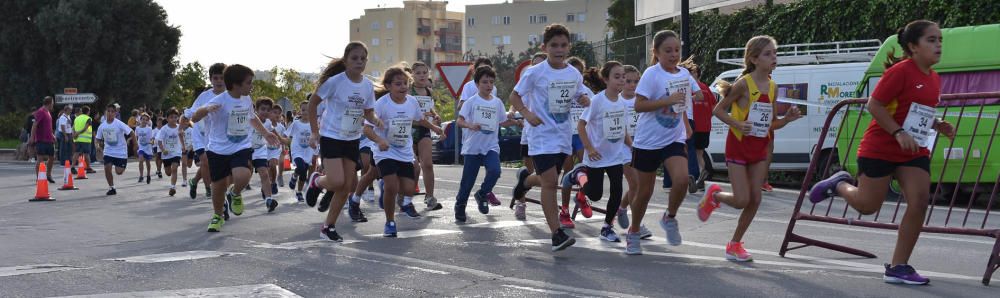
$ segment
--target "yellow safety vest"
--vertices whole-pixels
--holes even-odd
[[[74,123],[73,127],[75,131],[80,133],[74,142],[86,143],[90,143],[92,139],[93,124],[84,131],[81,130],[88,125],[85,125],[92,119],[87,115],[79,115],[74,119]]]

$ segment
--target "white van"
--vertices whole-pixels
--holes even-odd
[[[803,114],[802,118],[775,132],[775,138],[771,169],[781,171],[806,171],[808,167],[822,128],[832,106],[842,100],[857,97],[855,90],[869,65],[871,59],[881,42],[874,40],[817,44],[821,45],[837,45],[836,52],[829,52],[819,55],[814,52],[798,50],[805,45],[787,45],[779,47],[778,59],[779,65],[771,75],[777,86],[778,99],[775,109],[777,115],[781,116],[795,103]],[[725,170],[725,143],[730,127],[714,116],[710,136],[710,145],[705,151],[711,160],[713,170]],[[709,86],[718,98],[718,81],[733,82],[743,72],[741,68],[724,72]],[[742,58],[720,59],[718,54],[725,51],[742,52],[743,48],[737,49],[721,49],[717,55],[719,62],[742,66]],[[858,61],[845,63],[825,64],[815,64],[784,66],[790,64],[819,63],[826,61]],[[823,150],[817,150],[822,154],[827,154],[833,143],[831,140]],[[832,128],[827,136],[833,138],[837,131]],[[834,125],[840,123],[835,118]],[[845,43],[855,47],[846,47]]]

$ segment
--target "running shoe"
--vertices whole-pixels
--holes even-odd
[[[641,239],[648,239],[652,237],[654,235],[653,234],[644,224],[640,226],[639,234]]]
[[[482,214],[488,214],[489,212],[489,204],[487,200],[480,192],[476,192],[475,194],[474,192],[474,198],[477,204],[478,211]]]
[[[439,203],[438,202],[436,198],[432,196],[425,196],[424,201],[424,202],[428,209],[432,211],[437,210],[443,209],[443,206]]]
[[[727,243],[725,252],[727,260],[731,261],[740,262],[747,262],[752,261],[752,257],[743,247],[743,242],[734,242],[730,241],[732,242]]]
[[[272,183],[271,186],[272,195],[276,195],[278,192],[278,184],[276,183]]]
[[[321,176],[318,172],[314,172],[307,181],[306,201],[309,207],[316,207],[316,201],[323,189],[315,184],[316,180]]]
[[[810,191],[809,196],[810,201],[815,204],[823,201],[835,195],[837,185],[841,182],[848,181],[849,183],[853,180],[850,174],[845,171],[839,171],[830,176],[830,177],[820,181],[815,184]]]
[[[91,174],[97,173],[96,172],[96,171],[89,167],[86,169],[86,173]]]
[[[626,233],[626,240],[625,255],[642,255],[641,243],[640,230],[640,233]]]
[[[554,252],[563,250],[571,246],[576,242],[574,238],[566,234],[563,229],[559,229],[553,234],[552,239],[552,246],[551,250]]]
[[[210,232],[220,232],[222,225],[226,222],[223,218],[216,214],[213,214],[213,216],[208,227],[207,231]]]
[[[602,227],[599,238],[602,240],[612,242],[620,242],[621,240],[610,225],[605,225],[607,226]]]
[[[298,203],[302,203],[306,201],[305,200],[302,193],[300,192],[296,192],[296,198],[298,202]]]
[[[162,179],[163,175],[162,176],[162,172],[158,171],[156,174],[158,177],[158,179]]]
[[[592,218],[593,214],[592,208],[588,200],[582,191],[578,191],[575,200],[577,208],[579,208],[582,215],[586,218]]]
[[[244,210],[243,199],[241,194],[232,194],[232,200],[230,204],[231,209],[233,214],[237,216],[238,216],[242,215]]]
[[[518,199],[523,198],[526,193],[528,192],[529,188],[524,185],[525,181],[530,174],[526,168],[519,168],[518,175],[517,179],[516,184],[513,189],[513,195],[512,193],[514,199]]]
[[[400,208],[408,217],[413,218],[420,218],[420,214],[416,211],[414,204],[410,203],[411,204],[399,206],[401,207]]]
[[[702,199],[699,203],[697,208],[698,218],[703,222],[707,221],[712,213],[716,208],[720,207],[720,203],[715,200],[714,197],[715,194],[721,191],[721,187],[716,184],[712,184],[706,192]]]
[[[360,202],[356,202],[353,200],[348,200],[348,212],[352,222],[366,222],[368,221],[360,207]]]
[[[169,189],[168,194],[168,195],[172,197],[173,196],[176,194],[176,189],[172,187],[172,188]]]
[[[143,178],[141,175],[138,180],[138,183],[142,183],[144,179]]]
[[[762,191],[767,192],[772,192],[774,187],[767,182],[765,182],[761,187]]]
[[[145,180],[147,184],[150,184],[151,179],[149,175],[147,175],[146,178],[146,180]]]
[[[661,227],[666,233],[666,237],[669,244],[673,246],[677,246],[682,244],[681,233],[680,235],[678,221],[674,218],[669,217],[665,211],[659,222]]]
[[[456,223],[464,223],[467,221],[467,217],[465,211],[465,206],[463,205],[455,204],[454,210],[455,212],[455,217]]]
[[[327,226],[325,224],[321,230],[321,239],[323,239],[335,242],[343,242],[343,238],[338,234],[334,226]]]
[[[560,209],[559,218],[561,228],[568,229],[574,229],[575,225],[572,220],[567,210],[568,209]]]
[[[334,194],[333,193],[328,191],[329,192],[325,192],[319,203],[316,209],[320,212],[325,212],[329,209],[332,198]],[[307,194],[307,200],[308,198],[308,192]]]
[[[397,232],[396,225],[394,221],[389,221],[385,224],[383,237],[389,237],[393,238],[397,237]]]
[[[622,229],[626,229],[629,227],[630,223],[630,219],[628,213],[628,209],[626,208],[619,208],[616,215],[617,221],[619,225]]]
[[[493,192],[489,192],[485,194],[486,198],[490,205],[494,206],[498,206],[502,205],[502,203],[496,196]]]
[[[517,203],[515,207],[514,213],[517,220],[526,220],[526,204],[524,203]]]
[[[106,193],[106,195],[110,196],[111,195],[115,195],[117,194],[116,189],[112,188],[110,188]]]
[[[289,181],[288,187],[293,190],[295,190],[295,186],[297,181],[297,177],[296,175],[292,175]]]
[[[265,203],[267,207],[268,213],[270,213],[274,211],[278,205],[278,202],[275,200],[271,198],[269,198],[265,200]]]
[[[930,280],[918,274],[912,266],[904,264],[893,266],[888,265],[890,264],[885,264],[885,271],[883,279],[886,283],[914,285],[924,285],[929,284]]]

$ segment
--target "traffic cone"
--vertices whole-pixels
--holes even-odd
[[[29,200],[29,202],[40,201],[55,201],[49,196],[48,185],[48,179],[46,173],[46,168],[44,163],[40,163],[39,166],[37,180],[36,193],[35,197]]]
[[[289,154],[288,150],[284,150],[283,152],[284,160],[283,165],[282,165],[285,171],[288,171],[292,169],[291,167],[291,163]]]
[[[89,169],[89,165],[86,162],[86,158],[85,160],[84,156],[79,156],[78,162],[78,166],[81,168],[77,171],[78,174],[76,178],[77,180],[81,180],[88,179],[86,175],[86,169]]]
[[[73,176],[70,171],[71,167],[70,161],[66,160],[65,162],[64,171],[64,185],[58,190],[78,190],[78,188],[73,185]]]

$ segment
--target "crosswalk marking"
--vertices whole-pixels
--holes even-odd
[[[14,276],[28,274],[42,273],[63,271],[83,269],[87,269],[89,268],[54,264],[37,264],[35,265],[30,265],[7,267],[0,267],[0,277]]]
[[[169,262],[187,260],[191,260],[238,255],[243,255],[243,253],[212,251],[186,251],[182,252],[178,252],[158,254],[120,258],[105,259],[105,260],[118,261],[137,263],[150,263]]]
[[[247,285],[224,287],[170,290],[148,291],[117,293],[71,296],[66,296],[62,298],[94,298],[99,297],[103,298],[136,297],[243,297],[263,297],[290,298],[301,297],[295,293],[273,284],[258,284],[256,285]]]
[[[397,238],[410,238],[428,236],[444,235],[446,234],[461,233],[461,231],[454,230],[432,229],[419,229],[421,230],[403,231],[397,231]],[[383,237],[383,234],[379,233],[380,234],[375,234],[365,235],[368,237]]]
[[[360,240],[344,240],[340,243],[337,243],[326,240],[318,239],[314,240],[298,241],[275,244],[256,242],[253,244],[248,245],[248,247],[271,249],[281,249],[290,250],[307,248],[329,246],[336,244],[349,244],[361,242],[365,242]]]

